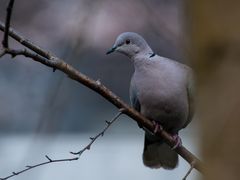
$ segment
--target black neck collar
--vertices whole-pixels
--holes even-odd
[[[148,57],[150,58],[154,57],[156,54],[154,52]]]

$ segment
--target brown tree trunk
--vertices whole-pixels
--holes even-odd
[[[240,179],[240,1],[235,0],[194,0],[196,1],[188,0],[186,3],[186,15],[187,35],[190,40],[190,58],[196,74],[197,84],[197,116],[202,126],[202,153],[205,164],[205,179],[214,180],[234,180]]]

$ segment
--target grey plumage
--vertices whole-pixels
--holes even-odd
[[[193,115],[193,85],[191,69],[187,66],[167,58],[155,55],[144,39],[138,34],[130,32],[126,32],[119,35],[112,49],[107,54],[116,51],[126,55],[130,58],[134,65],[135,71],[132,77],[130,87],[130,98],[132,106],[138,111],[148,118],[156,122],[159,122],[166,131],[173,135],[178,133],[180,129],[186,127],[191,120]],[[178,155],[166,144],[158,137],[146,130],[145,137],[143,157],[143,161],[146,166],[153,168],[157,168],[162,167],[168,169],[176,168],[178,161]]]

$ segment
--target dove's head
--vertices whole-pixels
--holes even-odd
[[[119,52],[131,58],[135,57],[135,56],[140,54],[147,55],[151,55],[153,52],[146,42],[139,34],[132,32],[124,32],[118,36],[113,46],[107,53],[108,54],[109,54],[116,51],[117,52]]]

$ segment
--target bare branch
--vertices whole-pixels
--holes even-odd
[[[91,146],[98,138],[103,136],[106,131],[118,118],[119,117],[123,114],[124,109],[120,109],[118,113],[113,117],[111,121],[106,121],[106,127],[99,133],[95,136],[94,137],[90,137],[90,141],[91,140],[89,144],[87,145],[81,150],[77,152],[69,152],[74,155],[78,155],[81,156],[84,151],[89,150],[90,150]]]
[[[7,13],[6,17],[5,26],[6,27],[5,30],[3,39],[2,44],[4,48],[8,48],[9,47],[8,44],[8,40],[9,30],[11,18],[13,5],[14,5],[14,0],[10,0],[7,8]]]
[[[194,168],[194,163],[196,162],[192,162],[190,165],[190,167],[186,174],[182,180],[186,180],[188,176],[189,176],[191,172]]]
[[[52,66],[55,64],[54,58],[52,61],[50,61],[47,59],[43,57],[36,53],[32,53],[32,52],[26,49],[15,50],[13,49],[6,49],[4,50],[5,54],[10,54],[12,57],[13,58],[19,55],[23,55],[24,56],[32,59],[45,65],[49,67],[51,67],[54,69],[56,68]]]
[[[47,161],[41,162],[43,163],[39,163],[35,165],[29,165],[25,166],[26,168],[20,171],[16,172],[12,172],[12,174],[6,177],[2,178],[0,178],[0,180],[6,180],[13,177],[23,173],[37,167],[52,163],[65,162],[74,161],[79,159],[79,157],[70,158],[62,159],[54,159],[48,158],[50,157],[46,155],[45,158],[46,156]]]
[[[63,162],[69,161],[73,161],[78,160],[82,153],[87,150],[90,150],[91,145],[100,137],[104,135],[104,134],[111,125],[123,114],[124,110],[125,109],[120,109],[118,113],[113,117],[111,121],[106,121],[106,127],[100,132],[92,138],[91,136],[90,138],[91,140],[89,144],[88,144],[81,150],[77,152],[69,152],[75,156],[78,155],[78,157],[69,158],[61,159],[53,159],[51,158],[47,155],[45,155],[45,158],[48,160],[41,163],[39,163],[35,165],[28,165],[24,167],[26,168],[22,170],[17,172],[12,172],[12,174],[6,177],[2,178],[0,178],[0,180],[6,180],[12,177],[16,176],[32,169],[37,167],[52,163]]]
[[[9,30],[8,35],[10,36],[24,46],[27,47],[38,54],[48,59],[52,56],[54,56],[49,53],[50,52],[45,51],[38,46],[34,44],[29,40],[28,40],[20,35],[19,34],[19,33],[14,30],[10,27]],[[0,30],[4,32],[5,32],[5,28],[6,30],[4,23],[0,21]]]
[[[14,55],[23,55],[52,68],[60,70],[66,74],[72,79],[82,84],[91,89],[102,96],[107,100],[120,109],[124,109],[124,113],[140,124],[144,127],[152,132],[154,131],[154,125],[151,121],[129,106],[111,91],[98,81],[92,79],[78,71],[73,67],[57,57],[52,55],[46,51],[45,51],[24,38],[14,31],[13,30],[8,34],[16,40],[21,43],[20,40],[23,42],[28,42],[23,45],[25,46],[33,51],[38,54],[32,53],[26,50],[7,50],[7,53]],[[203,167],[201,161],[183,146],[173,149],[181,156],[190,164],[195,161],[194,168],[201,172]],[[156,132],[156,135],[160,136],[169,146],[173,147],[176,143],[170,134],[163,130]],[[2,27],[3,23],[0,23],[0,30],[4,30],[4,26]],[[42,52],[39,55],[39,49]],[[48,57],[44,56],[48,54]]]

